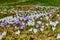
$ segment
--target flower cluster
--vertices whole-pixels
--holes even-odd
[[[46,20],[49,20],[49,17],[51,17],[51,15],[55,12],[53,11],[54,9],[51,9],[52,11],[48,12],[45,11],[45,13],[42,12],[43,13],[39,12],[40,10],[35,11],[35,10],[30,10],[31,13],[28,12],[24,14],[22,10],[22,13],[18,13],[21,12],[21,11],[12,10],[17,14],[14,17],[13,16],[5,17],[5,18],[1,19],[2,23],[0,23],[0,26],[4,27],[5,26],[10,24],[13,24],[14,26],[17,26],[18,24],[20,25],[22,29],[25,28],[26,25],[35,25],[36,24],[36,27],[38,27],[39,26],[39,23],[38,22],[39,20],[41,20],[41,19],[43,20],[42,18],[46,18]],[[44,22],[41,21],[42,26],[45,26],[43,25]],[[44,7],[42,8],[41,11],[43,10],[43,8],[46,8],[46,7]],[[39,8],[39,6],[36,7],[38,9]],[[51,24],[51,21],[50,21],[50,24]],[[35,23],[35,22],[37,22]],[[52,7],[53,8],[53,7]],[[49,8],[48,8],[49,9]],[[57,9],[57,8],[56,8]],[[45,9],[46,10],[46,9]],[[23,14],[22,13],[23,13]],[[38,21],[37,20],[38,20]],[[53,25],[53,24],[52,24]]]
[[[23,30],[25,31],[25,29],[26,29],[31,32],[32,30],[35,34],[39,31],[37,30],[40,30],[40,32],[44,32],[47,28],[47,31],[51,26],[52,31],[55,31],[57,25],[60,24],[60,19],[59,8],[55,7],[51,7],[39,6],[34,7],[36,6],[32,7],[34,8],[30,8],[26,10],[22,9],[19,7],[17,9],[13,8],[9,9],[8,10],[10,13],[15,13],[15,15],[5,17],[0,19],[0,28],[5,28],[6,27],[10,30],[9,28],[12,27],[13,27],[13,30],[17,29],[19,30],[13,32],[16,34],[20,34],[22,29]],[[3,33],[6,35],[6,32]],[[3,10],[7,11],[6,9]],[[59,38],[59,37],[60,36],[56,37]],[[2,11],[1,13],[3,13]],[[21,10],[20,11],[20,9],[21,9]],[[10,27],[8,27],[8,26],[9,26]],[[15,28],[16,29],[14,29],[14,28]]]

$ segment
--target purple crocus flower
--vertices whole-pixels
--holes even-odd
[[[18,21],[14,21],[13,25],[16,26],[18,23]]]
[[[0,26],[4,27],[5,26],[9,24],[7,23],[9,22],[5,21],[1,23]]]
[[[52,13],[52,12],[48,12],[47,15],[53,14]]]
[[[26,21],[29,21],[30,19],[29,15],[28,17],[27,15],[25,18]]]
[[[21,26],[22,24],[22,22],[20,21],[18,21]]]
[[[52,14],[52,12],[48,12],[48,14]]]
[[[39,28],[39,24],[36,24],[36,28]]]
[[[14,22],[13,25],[15,26],[19,24],[20,25],[22,25],[22,22],[20,21],[12,21]]]
[[[24,29],[25,27],[25,25],[23,25],[19,28]]]
[[[3,22],[5,26],[9,24],[7,21],[5,21]]]
[[[24,29],[24,27],[20,27],[20,29]]]

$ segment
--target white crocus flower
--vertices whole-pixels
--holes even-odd
[[[49,17],[48,16],[45,17],[48,21]]]
[[[13,18],[12,16],[8,16],[7,18],[6,16],[7,20],[9,20]]]
[[[4,18],[0,19],[0,21],[2,21],[3,23],[4,19],[2,19]]]
[[[2,39],[4,35],[6,35],[7,32],[4,31],[1,35],[0,33],[0,40]]]
[[[44,26],[41,26],[41,28],[44,28]]]
[[[50,24],[46,23],[47,26]]]
[[[3,36],[6,35],[7,32],[4,31],[2,34]]]
[[[14,27],[17,28],[17,26]]]
[[[26,25],[24,24],[26,23],[22,22],[23,25]]]
[[[33,21],[35,16],[33,15],[32,15],[30,17]]]
[[[42,31],[44,31],[44,29],[42,28],[39,29]]]
[[[52,14],[49,15],[52,16]]]
[[[21,20],[24,18],[20,17],[20,21]]]
[[[34,11],[34,13],[37,13],[37,11]]]
[[[32,28],[30,29],[28,30],[31,31],[34,29]]]
[[[59,17],[59,14],[56,15]]]
[[[35,18],[35,19],[39,18],[39,16],[38,14]]]
[[[57,37],[58,40],[60,38],[60,34],[58,34]]]
[[[3,38],[3,35],[0,35],[0,40]]]
[[[12,19],[17,20],[19,20],[15,17]]]
[[[52,27],[53,32],[56,28],[54,27]]]
[[[17,18],[19,18],[18,13],[16,15]]]
[[[36,24],[34,22],[34,21],[29,20],[28,23],[29,26],[32,25]]]
[[[4,22],[2,21],[7,20],[7,17],[3,18],[1,18],[0,21]]]
[[[33,32],[36,33],[37,31],[37,29],[33,29]]]
[[[54,26],[55,27],[58,23],[58,21],[53,22],[51,21],[50,20],[50,24]]]
[[[38,24],[41,24],[41,21],[37,21]]]
[[[20,34],[20,30],[19,30],[14,33],[16,34]]]
[[[60,22],[56,21],[54,22],[57,24]]]

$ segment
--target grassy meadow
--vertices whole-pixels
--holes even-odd
[[[0,5],[6,5],[11,6],[12,5],[16,6],[14,5],[32,5],[30,4],[34,5],[33,4],[35,5],[36,4],[48,6],[60,6],[60,0],[0,0]]]

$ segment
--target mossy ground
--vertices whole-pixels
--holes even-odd
[[[21,30],[21,33],[17,35],[18,34],[13,33],[19,29],[19,27],[16,28],[12,27],[7,28],[9,27],[0,28],[0,32],[5,30],[6,32],[7,30],[7,35],[2,38],[2,40],[41,40],[39,39],[44,40],[57,40],[57,34],[60,33],[60,31],[59,27],[60,29],[59,24],[58,27],[54,30],[56,31],[52,31],[51,26],[45,28],[43,32],[39,30],[41,29],[38,29],[37,33],[32,32],[34,31],[29,32],[31,31],[28,31],[28,29]]]

